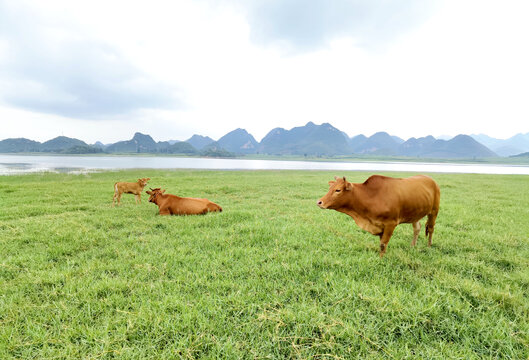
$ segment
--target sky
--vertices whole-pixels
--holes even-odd
[[[195,133],[217,139],[235,128],[244,128],[259,141],[275,127],[288,129],[308,123],[329,123],[351,136],[385,131],[402,138],[483,133],[496,138],[506,138],[529,131],[529,1],[441,0],[163,0],[142,1],[0,0],[0,139],[22,137],[42,141],[61,135],[77,138],[89,143],[99,142],[108,143],[130,139],[136,131],[149,134],[157,141],[185,140]]]

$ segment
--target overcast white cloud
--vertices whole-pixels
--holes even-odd
[[[113,44],[105,42],[104,38],[92,37],[66,18],[57,18],[43,15],[29,5],[18,2],[0,4],[0,19],[4,49],[1,74],[2,84],[1,95],[5,103],[18,108],[76,118],[103,118],[122,115],[141,108],[175,108],[179,103],[172,86],[151,78],[128,61]]]
[[[499,138],[529,131],[529,84],[528,3],[524,1],[360,1],[348,0],[304,2],[300,1],[230,0],[130,1],[0,0],[0,138],[25,137],[42,141],[58,135],[77,137],[88,142],[112,142],[129,138],[137,131],[151,134],[156,140],[185,139],[196,133],[217,138],[238,127],[245,128],[259,140],[274,127],[290,128],[311,121],[316,123],[329,122],[350,135],[383,131],[403,137],[482,132]]]
[[[335,38],[346,37],[353,39],[355,45],[373,49],[381,48],[389,42],[399,37],[405,32],[426,20],[433,12],[435,8],[435,2],[428,0],[411,0],[403,1],[381,0],[313,0],[309,3],[303,0],[241,0],[239,4],[246,12],[252,40],[262,44],[276,44],[291,52],[314,50],[325,46]]]

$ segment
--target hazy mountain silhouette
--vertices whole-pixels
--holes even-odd
[[[206,146],[214,142],[214,140],[207,136],[203,136],[195,134],[190,138],[189,139],[185,141],[190,144],[195,148],[199,150],[203,149]]]
[[[394,141],[398,144],[401,144],[405,142],[405,140],[397,136],[391,136]]]
[[[85,147],[90,146],[83,141],[76,139],[63,136],[60,136],[53,139],[48,140],[40,145],[40,151],[45,152],[60,152],[61,150],[65,150],[71,148],[80,146]]]
[[[175,143],[170,145],[166,147],[161,147],[158,151],[162,153],[179,154],[186,154],[191,155],[198,154],[199,152],[194,146],[187,142],[177,142]]]
[[[495,152],[474,139],[478,137],[495,148],[506,150],[511,146],[510,151],[500,152],[500,156],[508,153],[512,154],[515,148],[518,154],[529,152],[529,134],[518,134],[507,140],[494,139],[485,135],[459,135],[449,140],[435,139],[432,135],[420,138],[411,138],[405,141],[400,138],[384,132],[378,132],[369,137],[362,135],[351,137],[328,123],[317,125],[309,121],[306,125],[290,129],[276,128],[272,130],[258,143],[253,136],[243,129],[238,129],[231,131],[216,141],[208,137],[195,134],[187,142],[175,141],[155,142],[151,136],[137,132],[132,139],[105,145],[99,142],[93,145],[88,145],[81,140],[60,136],[42,143],[22,138],[0,140],[0,152],[6,153],[15,152],[37,152],[41,151],[63,153],[93,153],[103,151],[109,153],[166,153],[225,157],[240,154],[253,154],[258,152],[263,154],[284,155],[332,156],[339,155],[391,155],[432,158],[481,158],[497,156]]]
[[[106,148],[106,152],[115,153],[145,153],[156,152],[158,149],[157,143],[153,140],[151,136],[136,132],[131,140],[121,141],[110,145]]]
[[[100,149],[104,149],[108,146],[99,141],[97,141],[92,145],[95,147],[102,148]]]
[[[11,138],[0,141],[0,153],[6,153],[29,152],[39,152],[40,150],[41,143],[36,141],[31,140],[24,138]]]
[[[276,128],[270,131],[262,140],[259,147],[259,153],[281,155],[287,154],[298,155],[331,155],[347,154],[351,152],[347,137],[340,131],[327,123],[318,126],[309,121],[305,126],[295,127],[290,130],[286,130],[282,128]]]
[[[240,154],[252,154],[257,152],[258,143],[253,136],[243,129],[239,128],[228,133],[215,142],[216,146],[229,152]]]
[[[524,152],[526,153],[523,153],[511,156],[512,157],[529,157],[529,152]]]
[[[416,138],[412,137],[400,145],[399,146],[399,154],[407,156],[411,156],[414,157],[419,156],[430,150],[432,146],[437,140],[431,135],[426,137]]]
[[[358,153],[359,151],[357,150],[361,149],[363,144],[367,141],[367,137],[365,135],[361,134],[359,135],[357,135],[348,139],[348,142],[350,146],[352,151]]]
[[[502,139],[496,139],[484,134],[475,134],[469,135],[476,140],[501,156],[509,156],[519,154],[525,152],[529,152],[529,133],[524,134],[520,133],[504,140]]]
[[[391,155],[396,155],[399,144],[392,136],[385,132],[378,132],[373,135],[367,138],[363,137],[356,137],[356,145],[353,144],[352,150],[354,153],[363,154]]]
[[[444,158],[479,158],[493,157],[498,156],[488,148],[482,144],[481,144],[468,135],[459,135],[449,140],[437,140],[421,153],[421,156],[425,157]]]

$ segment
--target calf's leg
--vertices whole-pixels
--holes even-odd
[[[115,193],[114,195],[113,204],[114,207],[114,199],[117,199],[117,203],[118,207],[120,205],[120,201],[121,197],[122,194],[118,192],[119,193]]]

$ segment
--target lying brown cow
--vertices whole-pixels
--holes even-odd
[[[112,206],[114,206],[117,198],[118,207],[120,204],[120,200],[123,193],[127,193],[134,194],[136,203],[141,202],[141,193],[146,185],[150,178],[142,178],[135,182],[115,182],[114,187],[115,192],[113,198],[113,202]]]
[[[428,246],[430,246],[440,202],[440,189],[436,182],[428,176],[420,175],[404,179],[394,178],[377,175],[373,175],[363,183],[348,183],[345,177],[341,178],[335,177],[335,181],[329,181],[329,192],[318,201],[317,205],[323,209],[333,209],[351,216],[360,228],[380,237],[380,258],[384,255],[389,241],[396,226],[401,223],[411,223],[414,231],[414,237],[411,245],[415,246],[420,229],[419,220],[428,215],[425,232],[428,237]]]
[[[207,199],[195,198],[180,197],[170,194],[164,194],[165,190],[160,188],[152,189],[151,187],[151,191],[146,191],[146,193],[150,195],[149,202],[156,204],[159,208],[159,215],[194,215],[205,214],[208,212],[222,212],[222,208],[218,205],[212,202]]]

